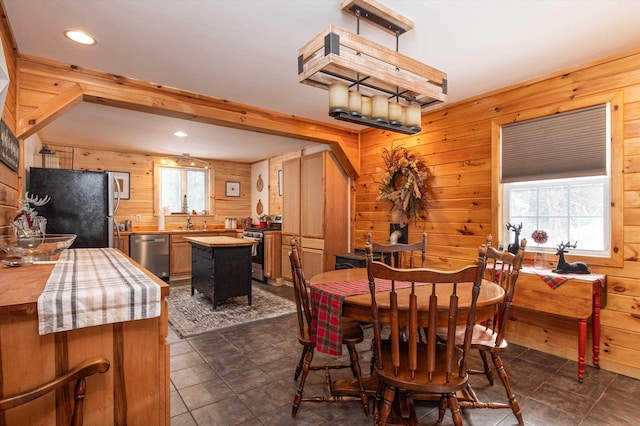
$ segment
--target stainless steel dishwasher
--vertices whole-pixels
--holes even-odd
[[[157,276],[161,278],[169,278],[169,264],[170,266],[169,256],[170,242],[168,234],[133,234],[130,238],[130,247],[129,251],[130,257],[139,263],[144,267]]]

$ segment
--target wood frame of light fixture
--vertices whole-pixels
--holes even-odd
[[[366,96],[383,93],[390,97],[396,97],[409,103],[418,103],[423,111],[446,101],[447,97],[447,75],[443,72],[334,25],[330,25],[299,49],[298,66],[299,82],[327,90],[333,82],[344,82],[351,86],[358,85],[361,93]],[[341,5],[344,11],[365,10],[362,16],[379,25],[386,30],[399,34],[413,27],[412,22],[371,0],[348,0]]]

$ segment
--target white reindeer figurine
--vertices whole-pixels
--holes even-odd
[[[556,253],[559,257],[558,263],[555,269],[552,270],[552,272],[560,274],[567,274],[571,273],[576,274],[591,274],[586,263],[578,261],[576,262],[567,262],[564,257],[564,253],[568,252],[567,248],[577,248],[577,241],[572,245],[569,240],[565,245],[563,241],[557,246],[558,248]]]
[[[47,204],[50,200],[50,196],[47,195],[41,198],[31,195],[27,192],[24,200],[18,200],[21,206],[12,224],[18,237],[29,238],[45,236],[47,219],[41,216],[31,207],[31,205],[40,206]]]

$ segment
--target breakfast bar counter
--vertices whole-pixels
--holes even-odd
[[[192,280],[191,295],[196,289],[212,300],[212,307],[214,311],[219,301],[230,297],[247,296],[249,305],[251,305],[251,285],[252,251],[257,243],[253,240],[223,236],[214,236],[210,237],[185,237],[192,245]]]
[[[144,276],[147,287],[156,290],[155,313],[151,315],[141,315],[145,319],[126,320],[121,317],[106,318],[101,325],[82,326],[64,331],[42,332],[38,301],[45,288],[51,284],[54,270],[68,266],[60,264],[27,265],[18,267],[0,266],[0,395],[8,396],[33,388],[65,373],[86,359],[104,356],[110,363],[110,369],[103,374],[97,374],[86,379],[86,397],[84,401],[84,424],[143,424],[168,425],[170,408],[169,347],[166,341],[168,329],[168,316],[166,298],[169,293],[169,286],[115,249],[76,249],[77,253],[83,250],[106,250],[111,259],[116,259],[139,277]],[[69,424],[73,396],[69,386],[20,406],[0,413],[0,424]],[[96,267],[87,274],[95,274],[101,281],[105,280],[103,267]],[[130,311],[137,311],[140,304],[137,298],[130,298]],[[110,277],[113,283],[118,277]],[[82,315],[79,307],[78,316]]]

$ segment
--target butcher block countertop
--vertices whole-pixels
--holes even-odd
[[[186,240],[192,243],[208,247],[226,247],[249,246],[257,244],[257,241],[239,238],[223,236],[211,236],[209,237],[185,237],[185,241]]]

